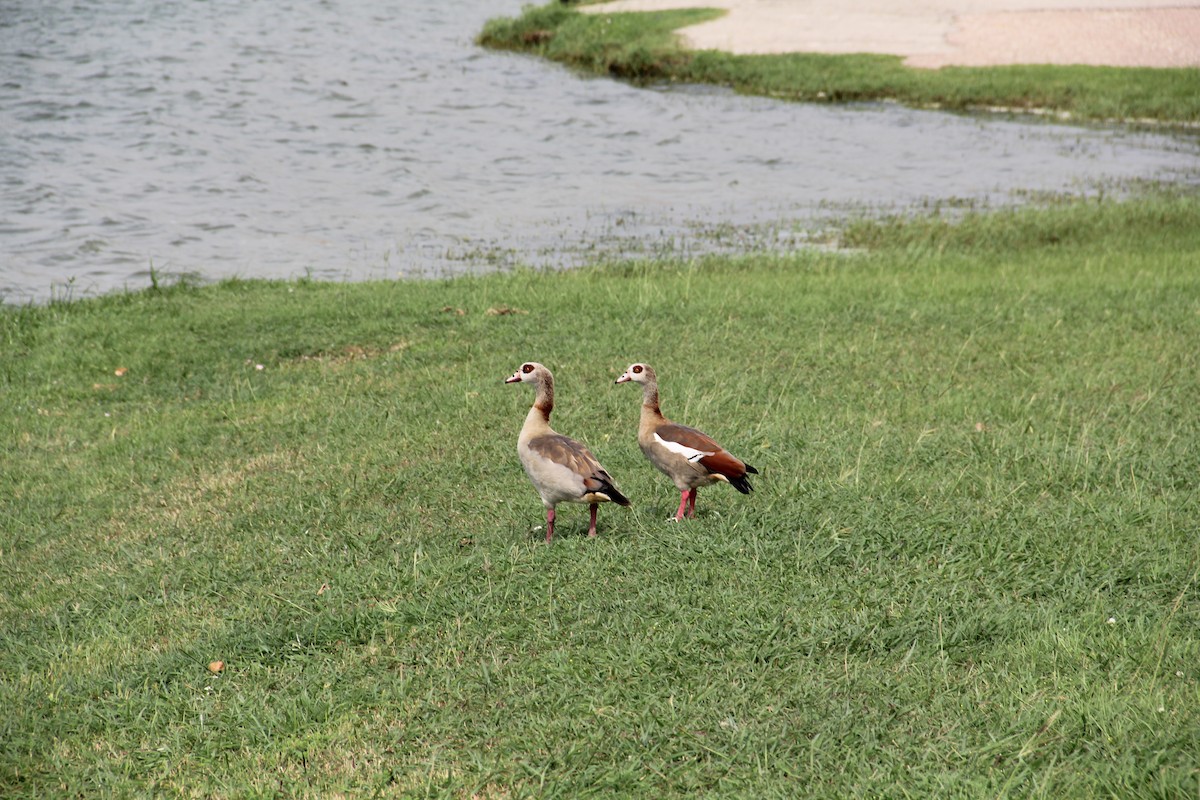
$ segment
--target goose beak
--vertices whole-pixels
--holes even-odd
[[[615,380],[615,384],[620,384],[626,382],[628,382],[632,380],[631,376],[627,372]]]
[[[506,384],[512,383],[521,382],[521,377],[519,372],[517,372],[505,379]]]

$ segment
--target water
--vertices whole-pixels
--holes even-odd
[[[774,233],[846,206],[910,207],[932,201],[1004,203],[1029,192],[1094,192],[1131,179],[1196,181],[1200,149],[1194,138],[920,112],[894,106],[824,107],[783,103],[708,89],[641,90],[606,80],[585,78],[534,58],[484,51],[471,43],[488,17],[517,14],[524,0],[400,0],[246,3],[241,0],[0,0],[0,299],[16,303],[146,286],[158,276],[369,278],[448,274],[520,263],[566,267],[613,253],[684,253],[790,244]]]

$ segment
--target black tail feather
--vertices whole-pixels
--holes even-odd
[[[594,476],[601,484],[598,491],[609,497],[612,501],[623,507],[627,507],[631,506],[631,501],[617,489],[611,478],[606,471],[602,471],[599,475]]]
[[[631,506],[631,501],[625,496],[614,486],[610,484],[604,488],[604,493],[608,495],[612,501],[623,507],[627,507]]]
[[[740,492],[744,494],[749,494],[753,489],[746,476],[747,475],[743,475],[736,478],[732,478],[728,479],[729,483]],[[747,472],[757,474],[758,471],[747,465]]]

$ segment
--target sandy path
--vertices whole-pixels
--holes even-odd
[[[848,53],[863,52],[901,55],[910,66],[933,68],[950,65],[979,66],[1040,63],[1162,67],[1200,67],[1200,0],[1178,0],[1168,3],[1151,0],[871,0],[618,0],[600,5],[580,7],[585,12],[652,10],[705,6],[723,8],[729,12],[719,19],[680,30],[687,46],[697,49],[719,49],[741,54],[796,52]]]

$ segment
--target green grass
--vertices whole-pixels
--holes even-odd
[[[955,226],[937,219],[853,224],[845,238],[863,252],[616,265],[565,273],[519,272],[446,281],[351,284],[237,282],[153,290],[0,313],[0,642],[0,794],[6,797],[126,796],[765,797],[1197,797],[1200,730],[1197,477],[1200,473],[1200,199],[1163,197],[967,216]],[[598,540],[586,540],[586,508],[561,506],[556,543],[541,543],[542,508],[516,461],[515,440],[532,395],[501,381],[526,358],[544,361],[558,376],[557,429],[587,441],[633,500],[632,509],[602,508]],[[633,359],[658,368],[666,414],[708,430],[762,471],[749,498],[718,486],[700,496],[696,521],[667,524],[678,496],[635,447],[638,391],[612,382]]]
[[[527,8],[520,17],[489,20],[478,40],[487,47],[529,52],[591,72],[643,82],[671,81],[725,85],[742,92],[810,102],[899,101],[913,106],[965,110],[992,109],[1050,112],[1056,117],[1077,120],[1144,120],[1189,124],[1200,122],[1200,69],[1123,68],[1043,65],[927,70],[904,67],[900,57],[864,54],[846,55],[802,54],[739,56],[717,51],[686,51],[679,46],[674,30],[713,18],[721,12],[707,9],[632,14],[585,15],[559,3]]]

